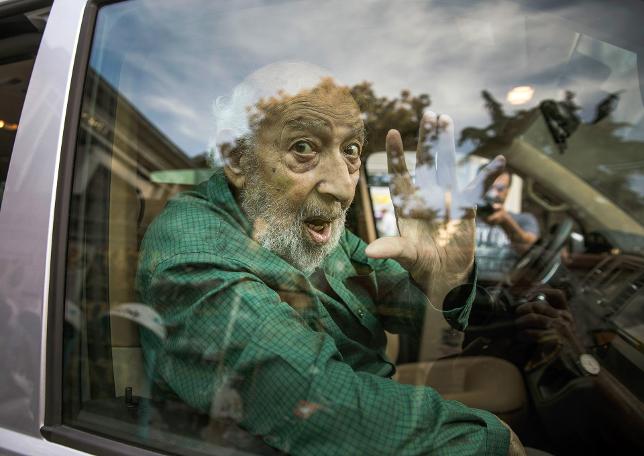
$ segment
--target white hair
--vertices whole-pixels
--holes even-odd
[[[304,62],[295,62],[283,61],[264,66],[252,73],[238,85],[234,88],[230,97],[218,96],[213,104],[214,124],[214,133],[210,143],[210,158],[214,166],[221,166],[225,163],[221,153],[221,146],[225,144],[234,145],[238,139],[252,139],[252,133],[249,123],[249,117],[253,109],[260,100],[280,95],[295,95],[306,89],[310,89],[318,85],[323,78],[331,75],[329,71],[319,66]]]

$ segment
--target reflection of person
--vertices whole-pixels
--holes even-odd
[[[344,227],[345,213],[353,199],[359,175],[364,134],[359,110],[349,92],[307,64],[274,64],[255,73],[235,89],[229,103],[218,103],[218,145],[225,136],[225,166],[208,181],[171,201],[149,229],[143,242],[137,283],[143,301],[157,309],[169,330],[164,341],[142,328],[142,341],[149,373],[163,387],[167,387],[192,406],[219,418],[231,418],[275,448],[294,454],[507,454],[510,435],[494,415],[443,399],[432,388],[403,385],[390,380],[395,366],[385,357],[385,331],[409,333],[419,339],[427,301],[437,308],[446,300],[445,318],[460,329],[465,325],[474,296],[473,239],[474,228],[473,211],[447,221],[437,219],[434,208],[423,206],[425,200],[415,192],[404,166],[401,138],[395,129],[387,135],[387,149],[394,182],[392,190],[402,236],[380,239],[368,246]],[[427,114],[420,128],[438,130],[438,117]],[[499,172],[504,162],[500,157],[477,182]],[[464,283],[446,299],[449,290]],[[427,164],[433,157],[422,155]]]
[[[505,171],[495,180],[485,196],[488,208],[479,208],[479,214],[477,222],[477,254],[479,267],[484,277],[489,274],[501,275],[510,271],[521,254],[525,253],[539,237],[539,226],[535,217],[529,213],[515,213],[504,210],[504,204],[508,195],[512,178],[511,174]]]

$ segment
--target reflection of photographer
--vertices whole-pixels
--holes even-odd
[[[497,278],[496,275],[508,273],[519,257],[539,238],[539,226],[535,217],[529,213],[516,213],[505,210],[504,205],[509,193],[512,180],[512,175],[508,172],[504,172],[494,182],[477,209],[477,256],[479,260],[479,266],[483,273],[490,278]]]

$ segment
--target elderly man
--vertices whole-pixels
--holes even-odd
[[[508,447],[522,451],[516,437],[492,414],[443,399],[431,388],[399,384],[390,378],[396,369],[385,354],[385,330],[419,337],[426,309],[442,313],[456,328],[465,326],[474,293],[474,214],[470,204],[479,197],[484,181],[491,181],[503,168],[502,156],[492,163],[472,185],[460,193],[453,183],[453,150],[449,150],[451,119],[426,113],[420,129],[417,176],[430,187],[415,186],[406,170],[399,132],[391,129],[386,140],[400,237],[384,238],[368,245],[344,228],[345,214],[353,199],[360,172],[364,134],[360,111],[347,89],[336,84],[322,69],[303,63],[279,63],[258,70],[236,88],[230,99],[217,101],[217,145],[225,165],[210,180],[173,199],[149,229],[143,242],[137,281],[142,300],[161,314],[168,331],[164,340],[143,329],[142,340],[148,370],[158,384],[192,406],[217,418],[231,419],[273,447],[291,454],[508,454]]]

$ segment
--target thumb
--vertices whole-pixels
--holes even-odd
[[[384,237],[376,240],[371,243],[366,247],[365,252],[368,257],[376,259],[381,259],[388,258],[396,260],[405,268],[409,270],[417,262],[417,251],[413,243],[402,237]]]

